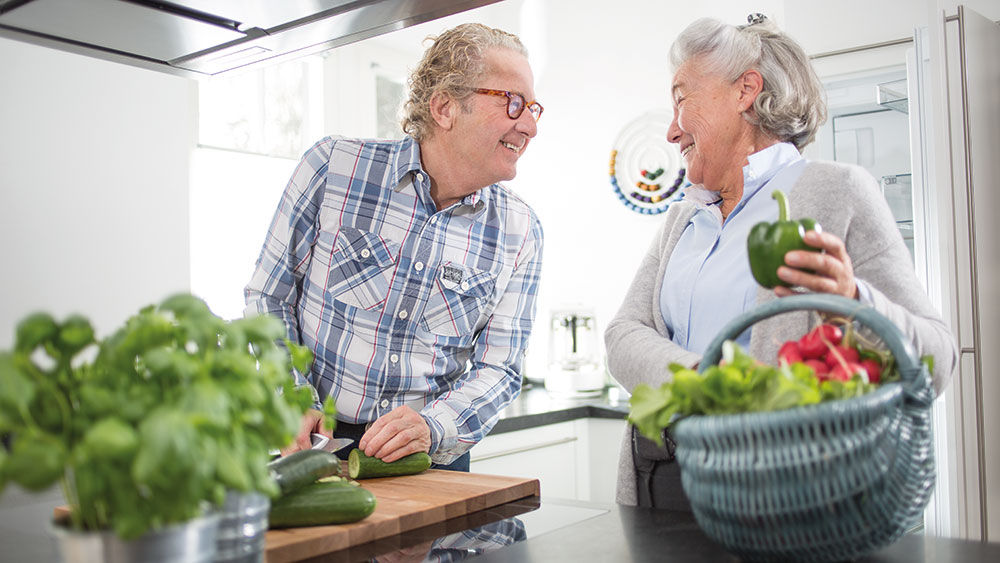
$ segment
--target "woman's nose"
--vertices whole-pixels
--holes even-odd
[[[682,133],[682,132],[678,124],[677,118],[675,113],[667,132],[667,138],[668,142],[673,143],[679,143]]]

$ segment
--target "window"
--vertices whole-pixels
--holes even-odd
[[[321,82],[319,57],[291,61],[232,76],[225,75],[199,82],[199,144],[203,147],[211,147],[278,157],[297,158],[315,140],[317,124],[322,122],[321,96],[317,95]]]
[[[405,93],[403,56],[369,41],[344,46],[322,54],[231,76],[224,75],[199,82],[199,146],[192,158],[190,203],[191,291],[206,301],[213,311],[224,318],[240,318],[244,307],[243,290],[252,273],[270,223],[285,186],[304,152],[326,134],[365,137],[402,138],[398,115]]]
[[[386,76],[377,74],[375,79],[376,97],[376,133],[379,138],[401,139],[403,135],[400,124],[400,112],[404,97],[404,89],[403,84]]]

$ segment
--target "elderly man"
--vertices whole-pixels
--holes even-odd
[[[541,263],[542,229],[531,207],[497,182],[515,177],[517,161],[535,135],[542,108],[534,99],[533,78],[524,47],[516,36],[477,24],[462,24],[437,37],[409,79],[410,95],[402,124],[406,136],[401,142],[327,137],[306,152],[282,197],[246,292],[247,314],[269,312],[286,321],[289,338],[312,349],[316,357],[309,374],[296,374],[300,384],[313,386],[319,398],[335,398],[338,419],[334,437],[352,438],[364,452],[390,462],[415,452],[429,452],[436,468],[469,470],[469,449],[492,429],[500,411],[520,393],[520,370],[534,315]],[[284,453],[310,447],[310,434],[322,431],[322,412],[312,409],[304,416],[300,434]]]

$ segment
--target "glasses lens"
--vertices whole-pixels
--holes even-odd
[[[528,110],[536,121],[540,118],[543,110],[542,106],[536,102],[534,102],[528,106]]]
[[[516,120],[521,114],[523,112],[525,101],[523,97],[517,94],[510,94],[508,98],[507,112],[509,117]]]

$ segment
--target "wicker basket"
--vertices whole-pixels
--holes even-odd
[[[885,385],[861,397],[775,412],[712,416],[691,416],[677,423],[673,431],[677,446],[676,455],[682,471],[682,483],[697,520],[706,534],[745,560],[839,561],[856,558],[892,543],[919,522],[934,487],[935,473],[929,410],[934,397],[930,376],[896,326],[874,310],[842,297],[813,294],[776,299],[731,321],[708,347],[700,369],[718,363],[723,343],[762,319],[790,311],[815,310],[845,315],[878,333],[894,355],[902,381]]]

